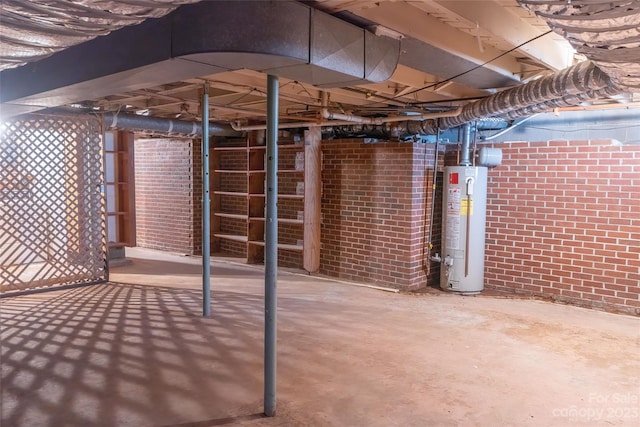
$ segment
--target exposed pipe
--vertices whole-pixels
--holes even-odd
[[[534,114],[524,118],[520,121],[507,128],[504,129],[493,135],[486,137],[481,137],[482,142],[483,141],[489,141],[497,138],[507,133],[521,125],[531,119],[537,116],[538,116],[538,114]]]
[[[454,110],[434,113],[425,113],[421,115],[405,116],[375,117],[365,117],[349,114],[335,113],[328,110],[328,93],[322,90],[321,95],[321,107],[320,117],[330,122],[321,122],[320,126],[325,125],[322,123],[333,123],[327,125],[335,125],[334,120],[343,121],[349,123],[353,123],[377,125],[388,123],[407,121],[421,121],[429,119],[448,118],[456,117],[462,113],[463,110],[461,106]]]
[[[471,166],[472,163],[470,159],[471,137],[471,123],[465,123],[463,127],[462,144],[460,151],[460,159],[459,166]]]
[[[322,122],[314,121],[306,121],[308,122],[286,123],[278,124],[278,129],[284,129],[299,128],[312,127],[323,126]],[[255,125],[242,125],[238,122],[231,122],[230,124],[232,128],[236,131],[242,132],[246,131],[263,130],[267,128],[267,124]],[[344,122],[344,124],[353,124],[348,122]]]
[[[431,196],[430,217],[428,240],[428,254],[427,258],[430,258],[433,247],[432,239],[433,235],[433,228],[435,209],[435,203],[437,188],[437,182],[438,162],[439,152],[440,132],[438,129],[435,144],[435,148],[433,168],[433,180]]]
[[[191,137],[197,137],[202,135],[202,128],[201,123],[162,118],[124,113],[104,113],[102,115],[105,128],[114,128],[124,130],[157,132],[157,133],[173,135],[176,134]],[[241,136],[241,134],[230,126],[225,124],[211,123],[210,121],[208,129],[210,135],[233,137]]]
[[[426,123],[430,120],[445,118],[456,117],[462,113],[464,107],[459,107],[454,110],[442,111],[435,113],[426,113],[413,116],[370,117],[365,117],[349,114],[333,113],[329,112],[326,105],[328,100],[327,93],[322,91],[320,95],[322,102],[322,108],[320,111],[320,116],[323,120],[294,123],[283,123],[278,125],[278,129],[289,129],[311,127],[346,126],[356,124],[365,124],[379,126],[388,123],[415,122],[422,121]],[[237,121],[231,123],[231,128],[238,132],[245,132],[255,130],[263,130],[267,128],[267,124],[261,125],[242,125]],[[430,127],[418,126],[418,131],[427,134],[436,132]],[[409,128],[408,124],[404,127]]]
[[[411,116],[398,116],[378,118],[380,123],[373,124],[371,125],[378,126],[388,123],[423,121],[445,117],[454,117],[459,114],[462,108],[460,107],[455,110],[446,112],[430,113],[426,113],[421,115]],[[293,123],[283,123],[278,125],[278,129],[285,129],[311,127],[324,127],[345,126],[357,124],[368,124],[360,121],[340,120],[334,120],[330,121],[312,121]],[[231,122],[230,127],[237,132],[243,132],[257,130],[262,130],[266,129],[266,124],[262,125],[241,125],[237,122],[235,123]],[[420,130],[424,131],[425,134],[430,134],[432,129],[428,128],[422,129],[419,125]]]
[[[203,296],[203,317],[211,317],[211,298],[210,279],[211,275],[210,254],[210,217],[211,213],[210,204],[209,154],[209,149],[210,127],[205,125],[201,126],[202,137],[201,150],[202,160],[202,259],[203,276],[202,278]],[[203,89],[201,109],[202,107],[202,123],[209,123],[209,85],[205,83]]]
[[[472,147],[471,152],[471,156],[472,166],[476,166],[477,145],[478,128],[477,123],[478,122],[474,122],[474,129]]]
[[[420,121],[437,119],[442,118],[453,118],[458,116],[462,113],[463,109],[462,107],[459,107],[454,110],[432,113],[425,113],[420,115],[404,116],[397,116],[385,117],[381,118],[381,123],[393,123],[405,121]]]
[[[468,104],[462,108],[461,114],[440,121],[440,125],[443,130],[461,125],[465,123],[488,117],[505,115],[510,112],[568,96],[611,87],[612,82],[608,75],[601,70],[591,61],[585,61],[549,76],[527,83],[516,88],[506,90],[478,101]]]
[[[325,120],[330,121],[334,120],[338,120],[350,123],[354,123],[367,124],[378,125],[383,123],[379,119],[381,118],[376,118],[364,117],[348,114],[337,113],[329,112],[328,107],[328,94],[324,91],[320,91],[321,100],[321,104],[320,117]]]
[[[474,179],[473,177],[467,177],[465,182],[466,182],[467,199],[466,214],[466,220],[465,243],[465,277],[469,276],[470,249],[471,226],[472,222],[471,223],[472,208],[473,198],[472,198]]]

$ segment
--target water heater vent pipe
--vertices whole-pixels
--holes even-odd
[[[464,123],[463,130],[460,161],[459,166],[472,166],[470,151],[471,147],[471,122]]]

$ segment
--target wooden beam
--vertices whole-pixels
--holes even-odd
[[[357,15],[372,21],[398,32],[449,52],[478,64],[491,61],[484,67],[511,78],[522,70],[514,55],[508,55],[497,58],[503,52],[491,46],[485,46],[484,51],[480,51],[475,37],[449,25],[441,21],[416,7],[421,2],[371,2],[371,7],[364,8],[352,11]]]
[[[534,27],[507,8],[493,2],[463,1],[445,1],[439,0],[432,2],[442,8],[449,11],[457,18],[472,26],[477,26],[481,30],[508,43],[511,47],[515,47],[544,33],[542,29]],[[534,40],[519,49],[522,53],[555,71],[563,69],[571,65],[572,49],[568,43],[559,43],[550,35]]]
[[[305,140],[304,189],[304,222],[303,265],[304,269],[311,273],[319,271],[320,265],[321,221],[321,131],[320,127],[313,127],[305,132]]]

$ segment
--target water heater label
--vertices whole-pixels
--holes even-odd
[[[459,179],[459,174],[456,172],[449,174],[449,184],[458,184],[459,182],[458,177]]]
[[[460,241],[460,216],[448,216],[446,224],[446,250],[448,251],[456,249],[459,249]]]
[[[461,197],[461,188],[448,188],[447,211],[447,215],[459,215],[460,211]]]
[[[469,211],[469,215],[473,215],[473,200],[462,199],[461,202],[461,215],[466,216]]]

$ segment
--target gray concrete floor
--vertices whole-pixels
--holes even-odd
[[[149,426],[196,427],[227,425],[268,426],[503,426],[640,425],[640,319],[540,301],[441,294],[408,295],[396,294],[283,272],[279,277],[279,333],[278,416],[272,419],[261,418],[263,285],[261,269],[223,262],[213,262],[213,318],[202,319],[198,259],[137,250],[132,264],[113,270],[110,284],[7,299],[0,301],[1,375],[0,425],[4,427],[33,426]]]

